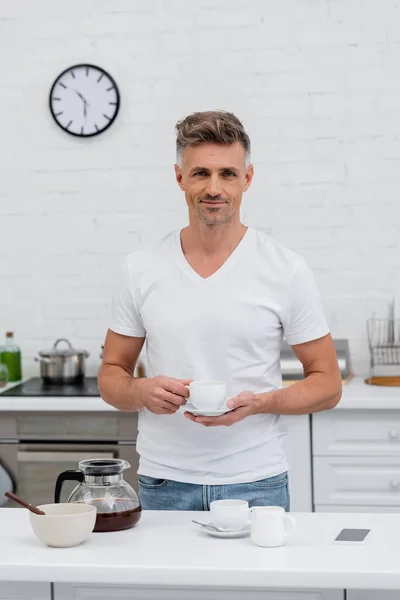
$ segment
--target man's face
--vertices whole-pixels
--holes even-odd
[[[208,226],[225,225],[233,219],[240,220],[240,208],[243,192],[247,190],[253,177],[253,169],[252,165],[246,168],[245,159],[245,150],[238,141],[230,145],[207,143],[189,147],[184,150],[181,167],[175,165],[176,178],[179,185],[184,192],[187,204],[191,215],[199,222]]]

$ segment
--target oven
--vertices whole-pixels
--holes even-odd
[[[0,424],[0,463],[4,467],[16,484],[16,493],[35,505],[53,502],[55,482],[59,473],[68,469],[77,469],[79,461],[91,458],[120,458],[128,461],[132,467],[124,472],[124,479],[137,491],[138,456],[136,451],[137,413],[123,413],[116,411],[108,412],[54,413],[46,412],[2,413]],[[64,486],[61,501],[65,501],[77,483],[67,481]],[[11,501],[4,505],[15,506]]]

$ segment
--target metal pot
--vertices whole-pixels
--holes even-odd
[[[90,355],[86,350],[75,350],[67,339],[61,338],[56,341],[52,349],[48,351],[39,351],[40,358],[35,358],[35,360],[40,362],[40,369],[41,375],[45,383],[62,384],[78,383],[83,380],[85,373],[85,359]],[[68,345],[68,349],[58,349],[57,347],[60,342],[66,342]]]

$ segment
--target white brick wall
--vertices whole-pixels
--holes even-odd
[[[305,256],[317,277],[334,337],[350,337],[354,367],[359,374],[366,372],[368,360],[364,320],[376,309],[384,315],[389,298],[400,291],[400,74],[400,2],[394,0],[207,0],[84,0],[0,0],[0,241],[0,330],[13,329],[23,350],[25,374],[38,373],[32,356],[62,335],[91,352],[90,372],[96,373],[105,332],[107,309],[117,273],[125,256],[141,242],[186,224],[185,201],[174,182],[174,123],[193,110],[224,108],[234,111],[243,120],[252,140],[256,178],[244,199],[243,216],[246,223],[260,227]],[[92,62],[108,69],[120,85],[123,106],[114,126],[98,139],[80,140],[66,135],[52,122],[47,105],[49,88],[61,70],[77,62]]]

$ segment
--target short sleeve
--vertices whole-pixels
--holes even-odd
[[[123,335],[134,337],[145,337],[146,332],[142,322],[136,299],[137,295],[137,291],[132,284],[129,262],[129,257],[127,257],[124,263],[121,275],[118,283],[111,303],[110,314],[110,323],[109,328],[116,333]]]
[[[285,321],[283,324],[285,338],[289,345],[301,344],[327,335],[329,331],[324,311],[315,279],[313,273],[304,261],[301,261],[298,266],[293,276],[289,292],[288,301],[288,307]]]

